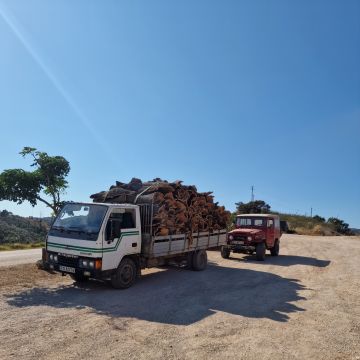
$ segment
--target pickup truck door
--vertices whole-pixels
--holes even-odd
[[[272,219],[268,219],[267,222],[267,240],[266,238],[267,245],[268,247],[272,247],[274,245],[275,235],[275,227],[274,220]]]
[[[133,208],[127,208],[125,209],[120,207],[118,208],[113,208],[108,217],[103,238],[103,257],[102,270],[108,270],[117,268],[120,262],[125,255],[140,253],[141,249],[140,232],[140,223],[137,219],[137,211]]]

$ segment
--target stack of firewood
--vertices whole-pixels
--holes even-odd
[[[218,230],[226,228],[230,218],[230,212],[226,211],[224,207],[215,202],[211,192],[199,193],[195,186],[183,186],[181,181],[176,181],[171,183],[157,178],[152,181],[144,182],[134,177],[128,184],[119,182],[110,187],[109,191],[104,191],[90,196],[94,202],[142,204],[147,203],[154,203],[153,230],[153,235],[168,235],[208,231],[212,232]]]

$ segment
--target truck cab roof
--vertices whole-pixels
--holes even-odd
[[[273,214],[240,214],[235,217],[256,217],[273,218],[279,218],[279,215]]]
[[[68,202],[66,203],[72,204],[91,205],[99,205],[106,206],[110,208],[118,207],[129,208],[137,208],[138,206],[139,205],[125,203],[121,204],[115,203],[108,203],[90,202]]]

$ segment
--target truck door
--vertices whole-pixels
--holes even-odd
[[[274,245],[275,233],[274,220],[272,219],[268,219],[267,222],[267,240],[266,238],[267,245],[268,247],[272,247]]]
[[[137,208],[122,208],[113,208],[110,213],[107,222],[103,238],[103,263],[102,270],[108,270],[117,268],[123,257],[127,255],[140,253],[141,249],[140,232],[140,222],[137,218]]]

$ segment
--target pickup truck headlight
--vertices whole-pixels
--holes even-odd
[[[248,236],[247,239],[248,241],[252,241],[252,237],[250,236]]]
[[[233,235],[229,235],[228,238],[228,240],[231,240],[229,241],[233,240]]]

